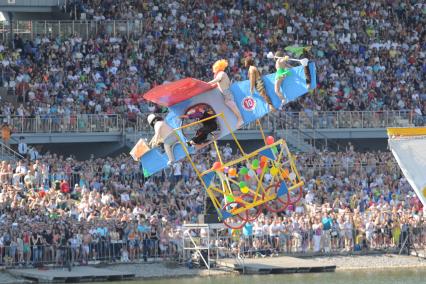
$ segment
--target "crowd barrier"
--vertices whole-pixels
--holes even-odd
[[[1,121],[9,123],[15,133],[32,133],[77,132],[121,132],[125,131],[142,132],[153,132],[146,121],[148,113],[143,113],[133,117],[129,117],[121,115],[91,114],[82,114],[61,116],[57,115],[38,115],[29,117],[25,116],[0,116]],[[411,112],[392,111],[386,112],[362,112],[343,111],[339,112],[322,112],[314,113],[310,117],[304,112],[293,113],[295,112],[284,113],[279,115],[270,114],[264,117],[260,120],[263,128],[269,130],[292,129],[303,129],[350,128],[375,128],[398,127],[406,127],[413,126],[413,116]],[[242,130],[257,130],[258,126],[256,121],[242,127]]]
[[[360,230],[339,232],[331,230],[318,232],[310,230],[277,235],[258,235],[244,236],[240,234],[231,234],[227,233],[220,236],[211,236],[209,246],[210,258],[214,259],[234,257],[236,255],[243,255],[247,257],[261,257],[279,255],[316,255],[349,252],[357,252],[409,253],[414,250],[426,250],[426,226],[420,227],[410,227],[403,225],[401,231],[392,230],[388,232],[383,228],[375,230],[371,236]],[[194,251],[183,250],[183,241],[189,241],[181,236],[173,240],[144,239],[140,240],[100,240],[86,244],[62,245],[44,245],[32,246],[23,244],[19,247],[17,243],[6,245],[0,245],[0,265],[12,268],[48,266],[61,267],[96,264],[129,263],[168,261],[185,262],[194,257]],[[198,245],[207,245],[207,237],[193,236],[192,240]]]

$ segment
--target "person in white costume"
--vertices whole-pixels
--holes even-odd
[[[154,128],[154,135],[150,141],[149,144],[150,147],[160,146],[162,143],[169,160],[168,165],[174,164],[175,158],[173,152],[173,145],[177,142],[177,138],[175,136],[173,132],[173,128],[168,125],[161,117],[154,114],[150,114],[147,118],[149,125]]]

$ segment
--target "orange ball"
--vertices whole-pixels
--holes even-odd
[[[282,178],[288,178],[289,174],[289,170],[287,168],[283,170],[282,174]]]
[[[260,158],[261,164],[262,162],[265,163],[269,160],[268,159],[266,156],[261,156],[261,160]]]
[[[228,175],[231,176],[236,176],[237,172],[235,168],[230,168],[228,171]]]

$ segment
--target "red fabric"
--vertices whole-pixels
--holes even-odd
[[[168,83],[155,87],[149,91],[144,95],[144,99],[152,102],[162,106],[168,107],[189,99],[195,96],[199,95],[208,91],[216,87],[205,82],[192,78],[187,78],[174,82]]]

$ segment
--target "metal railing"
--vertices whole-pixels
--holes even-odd
[[[0,117],[3,121],[7,121],[11,127],[14,133],[76,133],[99,132],[118,132],[122,131],[122,118],[117,115],[98,115],[81,114],[77,115],[67,115],[63,116],[53,115],[46,115],[31,117],[18,116],[8,117]]]
[[[311,129],[334,129],[353,128],[351,129],[370,128],[403,127],[413,126],[412,122],[413,115],[409,112],[396,111],[394,112],[357,112],[344,111],[340,112],[325,112],[313,113],[310,117],[304,112],[296,112],[277,115],[269,115],[265,116],[260,120],[264,131],[271,131],[283,129],[299,129],[303,131]],[[123,115],[91,114],[87,114],[67,115],[63,116],[57,115],[40,115],[28,117],[22,116],[0,116],[0,119],[9,123],[13,129],[13,133],[29,133],[92,132],[153,132],[146,121],[147,114],[141,114],[131,119]],[[241,128],[242,131],[247,130],[257,130],[258,126],[255,121]],[[316,139],[321,139],[320,134]],[[315,135],[309,138],[315,139]]]
[[[65,0],[12,0],[14,1],[8,0],[0,0],[0,6],[7,6],[5,7],[12,6],[29,6],[27,7],[36,6],[34,7],[41,6],[59,6],[64,4]]]
[[[382,226],[376,226],[375,231],[371,234],[360,227],[341,231],[333,226],[328,230],[314,230],[310,228],[300,229],[293,231],[290,225],[286,225],[286,229],[277,234],[223,235],[213,238],[208,245],[210,249],[210,258],[231,258],[238,254],[241,259],[260,256],[270,256],[279,254],[290,255],[328,255],[332,253],[355,252],[372,253],[370,252],[396,253],[400,251],[408,253],[413,250],[424,250],[426,246],[426,227],[403,224],[397,227],[389,228]],[[38,267],[45,265],[61,267],[69,267],[90,264],[111,263],[174,261],[184,263],[192,262],[194,256],[186,253],[181,245],[183,239],[179,237],[174,240],[150,239],[132,239],[112,240],[108,237],[104,238],[95,237],[92,241],[86,244],[47,244],[30,246],[29,242],[19,246],[16,240],[0,245],[0,265],[10,268],[24,268],[30,266]],[[200,236],[192,237],[197,240]]]
[[[83,39],[87,39],[93,36],[101,33],[119,37],[124,36],[130,37],[134,36],[138,36],[142,34],[144,30],[144,26],[142,21],[136,19],[132,20],[105,20],[107,21],[83,20],[55,21],[13,21],[9,23],[5,22],[0,22],[0,29],[3,39],[11,38],[10,31],[12,34],[17,34],[24,39],[33,40],[38,35],[64,36],[77,35],[81,36]]]
[[[289,112],[281,114],[277,126],[281,129],[311,129],[362,128],[376,128],[397,127],[412,126],[414,116],[411,111],[359,111],[319,112],[305,112]]]
[[[22,155],[12,149],[7,145],[2,142],[0,142],[0,158],[1,160],[16,161],[24,158]]]

